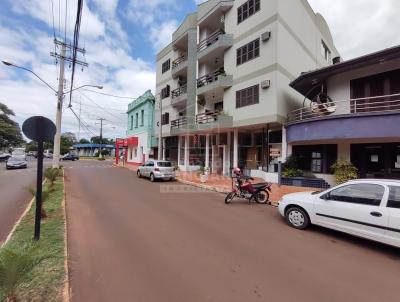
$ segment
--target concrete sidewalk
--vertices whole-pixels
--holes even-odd
[[[221,193],[227,193],[232,191],[232,178],[215,174],[210,174],[206,183],[202,183],[199,177],[196,172],[192,172],[176,171],[176,177],[177,181],[181,182],[181,183]],[[287,186],[283,185],[273,184],[272,187],[272,191],[270,194],[270,202],[275,205],[277,205],[277,203],[284,195],[292,193],[310,191],[316,191],[321,189],[313,188],[298,187],[292,186]],[[134,172],[138,171],[137,170],[138,165],[117,165],[113,164],[119,167],[126,168]],[[265,182],[262,178],[255,178],[253,183]]]

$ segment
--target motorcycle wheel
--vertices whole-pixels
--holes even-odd
[[[260,204],[266,204],[269,200],[269,194],[266,190],[262,190],[264,191],[261,191],[255,194],[255,201]]]
[[[228,193],[225,199],[225,204],[227,204],[231,203],[231,201],[235,198],[236,194],[235,192],[232,192]]]

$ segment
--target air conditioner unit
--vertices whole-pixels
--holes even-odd
[[[272,32],[268,31],[266,32],[261,35],[261,39],[263,42],[267,42],[271,37],[271,33]]]
[[[270,84],[271,84],[270,80],[266,80],[262,82],[261,83],[261,87],[262,89],[266,89],[270,88]]]

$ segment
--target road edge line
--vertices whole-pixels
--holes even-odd
[[[13,227],[8,235],[6,239],[2,244],[0,248],[1,249],[6,245],[11,238],[15,231],[17,227],[18,227],[22,220],[24,218],[31,208],[35,200],[35,197],[32,197],[32,198],[26,207],[24,211],[19,218],[15,223]],[[42,182],[42,186],[46,183],[46,179]]]
[[[68,237],[67,222],[66,201],[65,179],[65,171],[63,168],[63,198],[62,205],[64,217],[64,262],[65,276],[63,294],[63,301],[65,302],[69,302],[70,300],[70,283],[69,281],[70,279],[68,261]]]

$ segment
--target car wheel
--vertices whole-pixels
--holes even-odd
[[[286,221],[291,227],[302,230],[303,229],[307,228],[310,224],[310,220],[308,215],[305,210],[299,207],[292,207],[287,210],[285,215]]]
[[[150,175],[150,181],[153,182],[155,181],[155,178],[153,173],[151,174]]]
[[[139,169],[137,172],[137,177],[140,178],[142,177]]]

